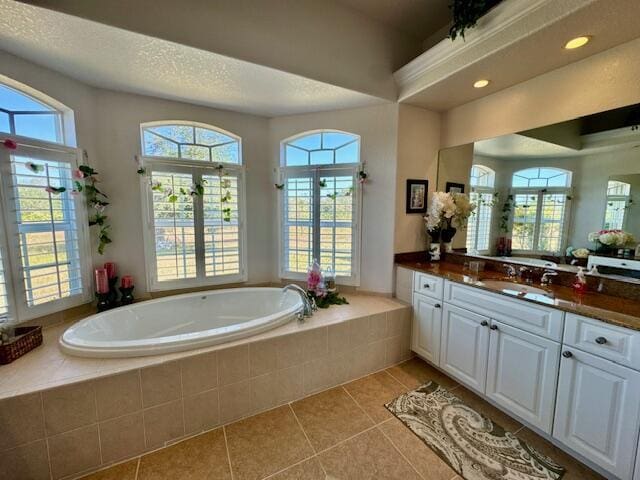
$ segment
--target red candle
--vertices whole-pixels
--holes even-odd
[[[104,267],[95,269],[95,274],[96,292],[100,294],[105,294],[109,292],[108,279],[107,271]]]
[[[103,265],[106,270],[108,278],[111,279],[115,277],[116,275],[116,264],[113,262],[107,262]]]
[[[121,287],[124,288],[129,288],[133,287],[133,280],[132,276],[128,275],[124,275],[121,280]]]

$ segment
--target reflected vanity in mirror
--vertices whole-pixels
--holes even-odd
[[[467,228],[459,231],[453,242],[454,252],[535,266],[573,271],[582,265],[590,270],[596,267],[598,273],[620,279],[640,280],[640,206],[633,203],[640,195],[640,105],[633,105],[556,124],[441,150],[439,156],[437,191],[444,191],[449,184],[463,184],[476,208],[468,221]]]

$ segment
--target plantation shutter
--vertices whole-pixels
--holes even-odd
[[[82,254],[86,240],[85,221],[81,195],[74,195],[73,171],[77,166],[77,152],[72,150],[52,150],[21,145],[9,154],[8,162],[3,162],[3,177],[5,190],[7,238],[12,258],[18,260],[14,273],[14,286],[23,299],[18,306],[21,320],[46,313],[44,306],[52,302],[62,302],[61,309],[90,299],[90,289],[87,285],[87,277]]]
[[[152,176],[152,184],[159,185],[158,189],[152,190],[153,201],[153,216],[157,281],[171,281],[196,277],[196,255],[194,213],[193,198],[189,195],[181,195],[179,190],[189,191],[193,182],[192,175],[188,173],[179,173],[168,171],[153,171]],[[176,198],[169,198],[174,194]]]
[[[329,171],[321,173],[320,189],[319,236],[319,255],[320,263],[323,268],[330,268],[337,276],[350,277],[353,271],[355,215],[354,206],[354,175],[347,172],[335,172]]]
[[[302,273],[306,272],[313,259],[313,241],[315,232],[314,225],[314,206],[316,193],[314,186],[315,175],[308,171],[295,171],[285,173],[284,184],[284,210],[283,227],[284,263],[286,272]]]
[[[286,168],[282,169],[283,187],[283,233],[283,270],[282,275],[306,273],[313,260],[317,259],[323,269],[331,269],[338,276],[348,280],[355,278],[356,246],[357,225],[356,180],[357,171],[356,167],[319,166],[314,168]]]
[[[7,319],[9,315],[9,298],[7,288],[7,283],[5,277],[5,272],[4,263],[5,253],[1,247],[0,249],[0,323]]]
[[[205,285],[217,282],[243,281],[245,273],[243,264],[242,173],[241,167],[222,168],[215,166],[202,167],[168,164],[160,161],[148,160],[151,173],[148,196],[148,210],[151,225],[145,234],[152,245],[154,272],[150,279],[152,289],[182,288],[186,285]]]
[[[240,224],[239,179],[237,175],[228,174],[223,176],[213,175],[202,175],[204,192],[202,197],[203,207],[205,263],[205,273],[206,277],[241,273],[240,252]]]

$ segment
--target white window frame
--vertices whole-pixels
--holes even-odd
[[[239,164],[214,162],[176,158],[140,156],[140,164],[145,170],[145,174],[140,176],[140,187],[143,211],[143,236],[145,256],[147,284],[149,291],[163,291],[246,282],[248,278],[247,258],[246,199],[246,168],[243,162],[241,137],[213,126],[194,122],[182,122],[166,121],[164,122],[154,122],[141,125],[141,152],[144,152],[144,140],[142,133],[144,127],[152,125],[194,125],[220,132],[237,140],[239,151]],[[205,253],[203,233],[204,229],[202,214],[202,197],[194,194],[194,223],[197,272],[196,277],[169,281],[157,281],[155,230],[153,218],[153,192],[151,188],[151,175],[154,170],[168,172],[192,174],[196,182],[201,175],[219,175],[218,165],[223,165],[225,173],[238,177],[238,214],[240,270],[238,274],[207,276],[203,270]]]
[[[282,140],[280,144],[280,166],[278,170],[278,184],[285,184],[289,172],[301,176],[309,175],[313,180],[313,212],[320,212],[319,180],[323,175],[332,176],[348,174],[353,176],[353,192],[354,206],[352,226],[353,232],[352,239],[352,276],[336,276],[336,283],[351,286],[360,286],[361,259],[362,187],[358,180],[358,172],[365,168],[360,160],[361,139],[359,135],[344,131],[332,129],[319,129],[303,132]],[[319,133],[342,133],[356,137],[358,148],[358,163],[345,164],[307,165],[299,166],[285,166],[285,148],[286,144],[297,139]],[[279,278],[287,280],[305,281],[307,274],[303,272],[295,272],[286,270],[284,233],[285,223],[284,217],[285,209],[284,194],[278,194],[278,234],[279,256]],[[318,213],[312,220],[314,227],[311,258],[319,258],[319,239],[320,231],[318,227],[320,222]]]
[[[11,191],[13,187],[10,157],[14,155],[28,154],[28,150],[37,151],[42,153],[47,152],[70,155],[75,158],[72,169],[77,168],[82,163],[83,155],[80,149],[20,136],[11,136],[18,146],[15,151],[4,148],[0,149],[1,198],[4,224],[4,233],[2,240],[5,249],[3,253],[7,253],[3,259],[5,271],[5,280],[8,284],[7,289],[10,296],[10,304],[11,320],[21,322],[53,313],[91,302],[93,298],[93,284],[91,278],[91,262],[88,217],[84,195],[77,195],[74,199],[74,205],[76,213],[82,287],[82,293],[64,298],[29,307],[26,298],[17,227],[16,229],[15,209],[12,205]]]
[[[513,195],[514,201],[513,210],[510,217],[510,231],[513,238],[513,226],[515,215],[515,195],[538,195],[538,200],[536,210],[536,220],[534,226],[533,245],[533,249],[513,249],[512,252],[518,254],[551,255],[562,255],[566,248],[568,239],[567,237],[571,221],[571,206],[572,188],[556,187],[538,188],[540,189],[519,187],[510,189],[510,195]],[[559,249],[555,251],[540,250],[538,247],[542,222],[541,221],[541,216],[543,205],[543,195],[553,195],[555,194],[564,195],[566,201],[564,209],[564,215]]]
[[[477,181],[473,182],[473,176],[470,180],[470,199],[472,194],[477,194],[479,198],[487,194],[491,195],[491,201],[493,202],[496,193],[495,186],[495,178],[496,174],[494,170],[482,164],[474,164],[471,169],[477,168],[481,171],[491,175],[491,185],[486,185],[478,186]],[[469,249],[469,246],[466,246],[468,253],[476,252],[479,254],[488,254],[491,250],[491,240],[493,231],[494,209],[494,204],[488,208],[490,208],[487,243],[489,248],[481,250],[477,249],[478,243],[478,235],[480,223],[476,218],[474,236],[475,244],[473,249]],[[482,207],[481,203],[479,201],[472,215],[479,215]],[[467,231],[467,237],[469,234]]]
[[[488,248],[481,250],[477,249],[479,236],[478,236],[480,225],[480,223],[477,218],[474,225],[475,229],[474,236],[475,244],[469,253],[477,252],[479,254],[488,254],[491,250],[491,241],[493,230],[494,210],[494,206],[492,205],[487,207],[490,211],[489,217],[487,238]],[[478,195],[479,200],[472,215],[477,215],[479,219],[480,211],[483,206],[480,202],[481,197],[484,195],[490,195],[492,203],[495,197],[495,189],[490,187],[471,187],[470,199],[473,194]],[[466,247],[469,251],[469,246]]]
[[[605,210],[603,220],[602,222],[603,228],[611,228],[606,226],[607,211],[609,210],[609,202],[624,202],[625,206],[624,211],[622,215],[622,225],[618,228],[625,230],[628,219],[628,211],[630,207],[631,203],[631,186],[628,182],[616,181],[616,182],[625,184],[629,186],[629,195],[609,195],[608,193],[609,189],[608,186],[611,181],[612,180],[608,180],[605,201]]]

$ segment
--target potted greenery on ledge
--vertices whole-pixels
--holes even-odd
[[[453,0],[449,7],[452,12],[453,20],[449,32],[449,39],[454,40],[459,36],[465,39],[465,31],[475,27],[478,20],[487,13],[491,9],[503,0]]]

